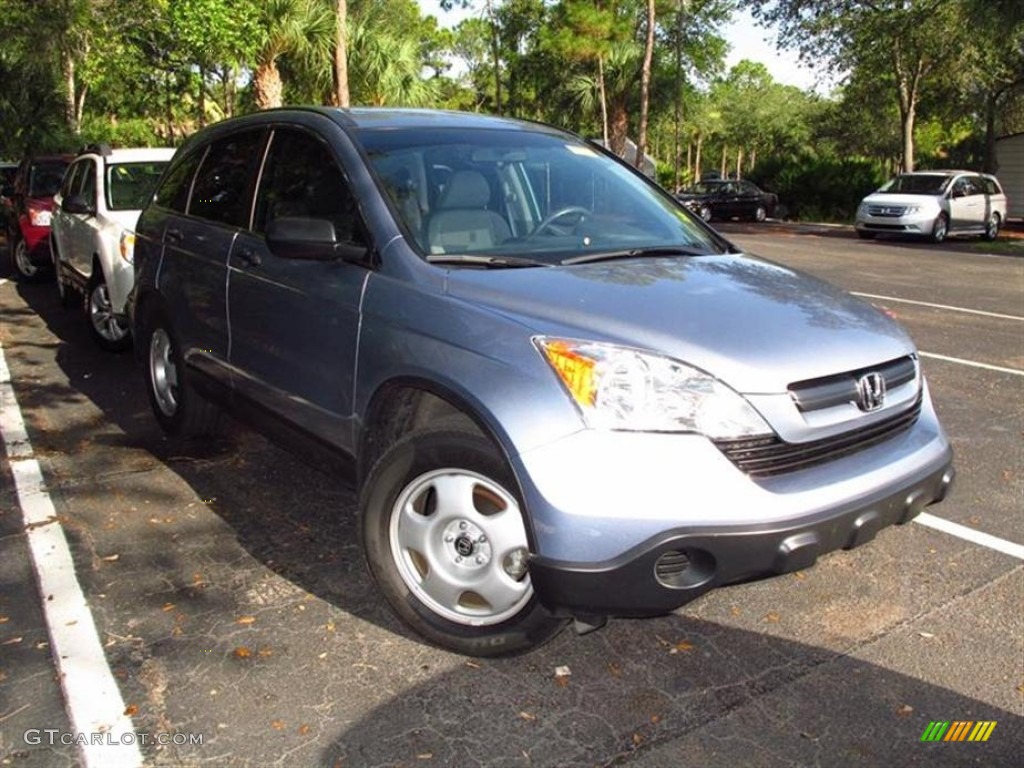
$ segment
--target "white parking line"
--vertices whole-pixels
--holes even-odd
[[[923,512],[914,518],[915,522],[999,552],[1024,560],[1024,545],[1020,545],[941,518],[926,512]]]
[[[58,670],[67,712],[86,768],[135,768],[143,763],[132,721],[125,714],[125,705],[101,646],[94,620],[75,573],[74,564],[65,534],[45,485],[39,464],[35,458],[11,382],[10,372],[0,345],[0,432],[10,464],[49,635],[53,659]]]
[[[919,351],[918,353],[920,357],[933,359],[999,372],[1013,375],[1024,376],[1024,370],[998,366],[974,361],[927,352]]]
[[[927,307],[983,316],[1001,319],[1020,321],[1024,322],[1024,317],[1019,316],[985,311],[950,305],[939,304],[887,296],[856,292],[850,291],[851,294],[860,297]]]

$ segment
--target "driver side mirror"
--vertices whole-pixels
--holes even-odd
[[[336,230],[333,223],[327,219],[294,217],[282,217],[270,221],[266,231],[266,243],[273,254],[281,258],[327,261],[338,259],[349,261],[360,261],[367,256],[367,248],[338,242]]]
[[[80,194],[73,194],[62,201],[61,206],[67,213],[87,215],[95,215],[96,211],[94,207]]]

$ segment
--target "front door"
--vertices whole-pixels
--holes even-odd
[[[310,434],[350,452],[354,379],[362,291],[369,274],[368,267],[337,260],[326,261],[276,256],[264,239],[269,223],[278,218],[321,219],[333,223],[338,243],[366,245],[366,239],[347,180],[331,148],[315,133],[293,127],[274,130],[257,194],[252,230],[239,234],[229,261],[230,358],[236,395],[284,416]]]

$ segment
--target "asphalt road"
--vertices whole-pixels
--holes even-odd
[[[604,630],[580,637],[569,631],[532,655],[493,661],[470,660],[434,649],[407,633],[380,600],[366,574],[356,536],[353,488],[232,423],[222,438],[180,451],[164,440],[151,414],[133,358],[102,353],[90,341],[80,312],[60,309],[54,284],[24,285],[0,283],[0,340],[32,445],[130,724],[140,734],[200,735],[203,743],[141,746],[146,764],[160,766],[625,766],[640,768],[687,766],[1017,765],[1024,748],[1024,572],[1021,559],[917,523],[884,531],[868,546],[827,556],[805,572],[719,590],[662,619],[611,622]],[[859,242],[846,233],[721,225],[737,245],[863,294],[898,317],[916,338],[937,407],[957,451],[958,484],[951,498],[928,511],[981,532],[1022,545],[1024,532],[1024,259],[889,242]],[[10,460],[1,460],[0,476],[0,766],[79,765],[81,753],[33,731],[71,731],[33,572]],[[922,732],[934,721],[997,721],[987,743],[921,743]]]

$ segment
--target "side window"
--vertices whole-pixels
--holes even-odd
[[[76,186],[78,174],[83,166],[83,162],[81,161],[74,164],[67,170],[61,184],[60,193],[65,200],[72,193]]]
[[[95,207],[96,203],[96,178],[95,165],[92,160],[84,160],[78,175],[79,182],[77,191],[89,205]]]
[[[340,167],[327,146],[310,134],[296,130],[276,130],[273,137],[257,195],[254,231],[263,234],[273,219],[288,217],[327,219],[334,224],[337,241],[346,243],[363,244],[364,239],[358,226],[358,211],[355,200]]]
[[[194,175],[199,163],[206,153],[202,150],[193,152],[182,160],[176,163],[158,189],[154,197],[154,202],[164,207],[183,214],[187,209],[188,201]]]
[[[251,130],[245,132],[224,137],[211,145],[196,176],[187,213],[212,221],[242,227],[248,226],[252,182],[258,165],[264,134],[262,130]]]

